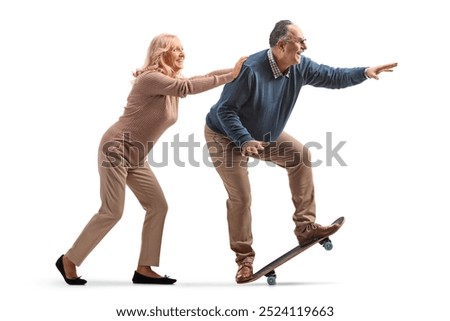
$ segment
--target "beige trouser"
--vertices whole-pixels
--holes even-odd
[[[84,260],[95,247],[120,219],[123,213],[126,185],[131,189],[146,212],[143,225],[140,255],[138,265],[159,266],[160,249],[165,218],[168,208],[162,189],[147,162],[139,166],[130,167],[125,165],[125,160],[119,165],[113,166],[103,153],[99,151],[99,165],[101,206],[99,210],[87,224],[71,248],[66,254],[68,258],[78,266],[82,264]]]
[[[230,247],[236,254],[236,263],[252,262],[255,254],[252,248],[251,207],[251,192],[248,174],[248,156],[242,156],[239,148],[227,137],[213,131],[205,125],[205,136],[210,156],[218,173],[222,179],[228,194],[227,207],[227,213]],[[294,233],[298,234],[306,224],[315,222],[315,205],[313,179],[309,151],[299,142],[284,131],[277,141],[271,144],[261,153],[254,157],[266,161],[270,161],[287,170],[292,199],[295,208],[293,219],[296,227]],[[271,189],[277,188],[272,185]]]

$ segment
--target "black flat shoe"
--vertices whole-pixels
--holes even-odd
[[[178,280],[170,278],[166,276],[159,278],[148,277],[141,274],[136,271],[135,271],[134,275],[132,279],[133,283],[138,284],[162,284],[167,285],[175,283]]]
[[[67,278],[65,272],[63,264],[63,256],[65,255],[61,255],[61,256],[56,262],[56,266],[59,271],[62,275],[66,283],[70,285],[83,285],[87,283],[87,281],[79,277],[77,278]]]

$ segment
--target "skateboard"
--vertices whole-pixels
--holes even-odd
[[[305,251],[313,246],[318,243],[320,244],[328,251],[332,250],[333,245],[328,235],[321,238],[302,246],[303,245],[299,245],[284,254],[270,263],[265,266],[255,273],[251,279],[238,283],[243,284],[252,282],[257,280],[263,276],[267,276],[267,283],[270,285],[276,285],[276,276],[275,269],[288,261],[299,254]],[[345,221],[345,217],[341,217],[332,223],[332,225],[337,224],[341,227]]]

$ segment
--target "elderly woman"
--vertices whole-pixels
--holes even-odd
[[[143,226],[141,248],[137,268],[132,279],[133,283],[158,284],[173,284],[177,280],[157,274],[152,268],[159,266],[160,251],[165,218],[168,209],[164,194],[146,159],[147,155],[164,131],[177,121],[179,99],[191,94],[197,94],[230,82],[236,78],[246,57],[240,58],[233,69],[214,71],[204,76],[184,78],[179,75],[183,67],[185,56],[181,42],[175,35],[161,34],[151,41],[144,65],[133,73],[135,79],[122,116],[105,132],[99,146],[98,159],[98,166],[100,177],[101,206],[97,213],[93,216],[69,250],[57,260],[56,265],[68,285],[84,285],[87,281],[77,276],[76,266],[80,266],[88,255],[120,219],[124,209],[125,191],[126,185],[130,188],[146,212]]]

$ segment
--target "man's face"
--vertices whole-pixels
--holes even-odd
[[[289,25],[288,28],[285,51],[284,53],[284,57],[289,64],[294,65],[300,63],[301,58],[301,54],[307,49],[306,40],[304,37],[302,32],[298,26],[294,25]]]

